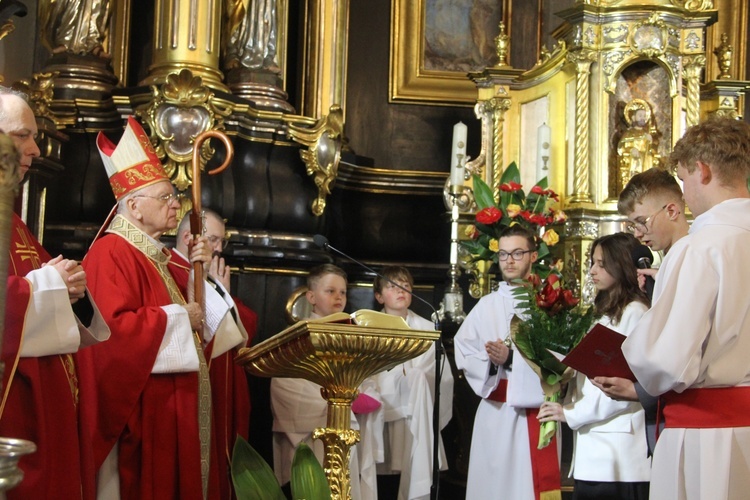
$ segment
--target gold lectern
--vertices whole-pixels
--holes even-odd
[[[334,500],[350,499],[350,482],[349,461],[350,447],[359,440],[359,432],[350,428],[351,405],[358,392],[359,385],[369,376],[397,365],[425,352],[440,335],[438,331],[411,330],[401,318],[371,311],[358,311],[351,316],[341,313],[316,320],[301,321],[254,347],[241,350],[236,359],[249,372],[258,376],[304,378],[320,385],[322,397],[328,401],[327,427],[316,429],[313,436],[323,441],[325,450],[324,467]]]

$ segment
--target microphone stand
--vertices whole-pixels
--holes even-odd
[[[437,309],[429,302],[392,280],[384,276],[365,264],[330,245],[328,239],[324,236],[318,234],[313,237],[314,244],[323,249],[332,251],[340,255],[400,289],[427,306],[433,311],[432,318],[435,330],[441,333],[434,343],[436,360],[432,426],[433,430],[433,450],[432,471],[433,475],[430,499],[436,500],[438,496],[439,484],[439,454],[440,424],[439,420],[440,414],[440,384],[442,376],[441,364],[443,355],[442,336],[440,318]]]

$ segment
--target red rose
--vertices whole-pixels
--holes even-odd
[[[537,185],[533,186],[530,192],[538,195],[542,195],[546,194],[544,190],[541,186]]]
[[[496,207],[490,207],[483,209],[476,214],[476,222],[486,225],[490,225],[496,222],[501,219],[503,215],[501,210]]]

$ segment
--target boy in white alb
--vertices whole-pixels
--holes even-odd
[[[385,413],[384,443],[385,447],[384,463],[378,465],[378,472],[385,474],[401,473],[398,500],[425,499],[429,497],[432,482],[433,432],[432,423],[436,360],[434,344],[423,354],[391,369],[377,374],[375,378],[378,392],[382,400]],[[384,278],[376,277],[373,285],[375,298],[383,307],[385,313],[402,317],[412,329],[433,330],[435,324],[419,316],[409,309],[412,299],[413,278],[407,268],[395,266],[383,268],[381,274]],[[442,372],[440,386],[440,411],[439,428],[444,429],[452,415],[453,377],[449,368]],[[439,447],[441,469],[447,469],[443,445],[440,438]]]

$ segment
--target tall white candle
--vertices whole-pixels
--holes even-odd
[[[548,183],[550,180],[550,172],[549,167],[550,163],[551,141],[551,129],[545,122],[537,129],[537,173],[536,178],[537,182],[546,176],[548,179]]]
[[[462,186],[464,183],[464,165],[466,158],[467,126],[462,122],[458,122],[453,129],[453,137],[451,157],[450,184],[454,186]]]

